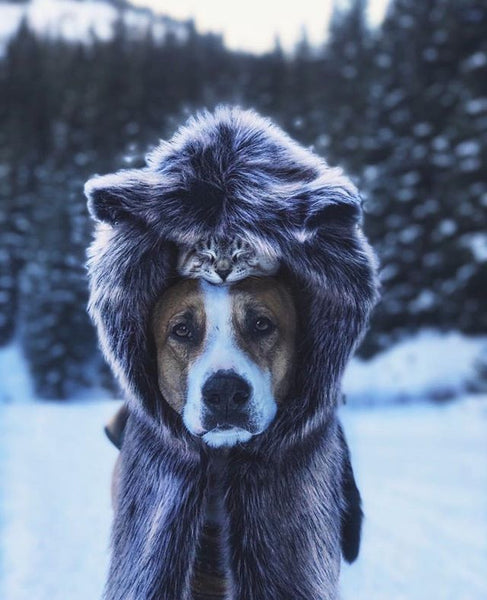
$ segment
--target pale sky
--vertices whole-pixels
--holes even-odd
[[[279,34],[284,49],[291,49],[301,34],[303,26],[307,29],[309,41],[317,44],[323,42],[326,28],[333,8],[333,0],[271,0],[241,0],[233,3],[229,0],[132,0],[133,4],[148,6],[154,10],[178,19],[194,18],[197,28],[201,32],[211,31],[223,34],[227,46],[231,48],[262,52],[273,48],[275,35]],[[388,0],[369,0],[369,21],[374,24],[380,22],[387,6]]]

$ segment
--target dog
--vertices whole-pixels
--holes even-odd
[[[157,351],[159,388],[168,402],[182,418],[188,430],[212,448],[228,448],[247,441],[263,432],[272,420],[290,385],[295,343],[296,317],[292,296],[283,284],[274,278],[246,279],[232,286],[216,286],[203,281],[185,280],[166,291],[156,306],[153,322]],[[200,542],[192,582],[193,597],[226,597],[230,587],[225,574],[228,569],[218,554],[226,556],[221,540],[224,516],[217,513],[224,510],[219,480],[226,461],[211,461],[212,480],[208,490],[209,499],[202,535],[207,538],[206,545]],[[210,539],[208,533],[212,529],[218,531]]]
[[[361,510],[345,439],[336,414],[344,365],[362,336],[377,298],[377,264],[360,227],[361,203],[356,189],[345,176],[252,111],[223,107],[192,119],[148,157],[146,167],[93,178],[86,186],[89,210],[98,223],[89,253],[90,313],[97,327],[102,350],[127,394],[128,413],[117,471],[111,562],[104,599],[189,599],[195,596],[243,600],[336,600],[341,552],[353,551],[360,529]],[[278,273],[271,278],[244,280],[231,286],[211,286],[200,281],[182,282],[175,280],[177,248],[208,235],[233,235],[272,247],[282,259]]]
[[[167,290],[156,304],[152,321],[152,329],[157,349],[158,379],[161,392],[176,412],[181,415],[188,430],[212,448],[229,448],[263,432],[273,419],[291,384],[293,373],[297,317],[291,292],[284,283],[272,277],[247,279],[230,287],[214,285],[205,281],[183,280]],[[229,590],[228,565],[223,564],[225,553],[222,526],[224,515],[220,470],[225,468],[224,453],[212,455],[212,475],[205,518],[194,566],[191,586],[193,598],[225,598]],[[358,554],[362,516],[360,495],[356,486],[346,441],[343,436],[343,450],[346,457],[343,478],[344,495],[346,502],[342,517],[342,553],[347,562],[353,562]],[[106,429],[109,439],[120,448],[129,411],[123,406]],[[115,509],[120,476],[118,463],[113,474],[112,497]]]
[[[291,295],[279,281],[273,278],[249,278],[230,287],[212,285],[204,281],[185,280],[166,291],[156,306],[153,324],[157,349],[158,379],[161,392],[175,411],[182,415],[183,421],[189,431],[210,446],[217,448],[248,441],[265,430],[276,414],[278,404],[282,402],[288,389],[293,362],[296,316]]]

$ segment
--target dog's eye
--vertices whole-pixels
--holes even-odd
[[[191,339],[193,334],[191,329],[186,323],[180,322],[182,323],[178,323],[173,327],[171,332],[173,336],[180,339],[185,340]]]
[[[259,334],[264,334],[269,333],[274,330],[274,325],[269,318],[265,317],[260,317],[255,320],[254,325],[254,331]]]

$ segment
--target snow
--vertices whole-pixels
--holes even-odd
[[[425,289],[420,291],[416,297],[408,304],[412,312],[415,313],[428,310],[432,308],[435,304],[437,297],[430,289]]]
[[[0,4],[0,10],[2,17],[0,21],[0,56],[4,53],[9,40],[17,31],[21,22],[25,18],[32,30],[41,35],[54,38],[60,37],[73,42],[86,42],[92,39],[92,33],[100,40],[109,40],[113,33],[114,24],[121,15],[127,25],[136,36],[145,33],[150,25],[154,25],[154,34],[157,39],[162,39],[170,31],[175,34],[177,38],[182,39],[187,35],[186,24],[177,22],[165,17],[156,16],[148,10],[132,7],[120,11],[116,6],[102,0],[85,0],[81,2],[77,0],[31,0],[31,2],[21,4],[5,2]]]
[[[462,245],[470,248],[476,262],[487,262],[487,234],[482,232],[476,232],[462,237],[461,241]]]
[[[64,0],[60,2],[56,0],[33,0],[28,9],[27,18],[34,31],[43,32],[53,37],[62,37],[68,40],[77,41],[88,35],[91,27],[100,40],[106,40],[110,38],[113,24],[117,17],[117,11],[114,6],[106,3],[89,0],[82,3],[75,0]]]
[[[450,236],[454,234],[457,230],[458,227],[456,222],[452,219],[444,219],[439,223],[438,230],[442,235],[446,236]]]
[[[398,268],[397,265],[391,264],[387,265],[385,265],[380,271],[380,280],[381,282],[385,282],[391,279],[396,276],[398,272]]]
[[[419,137],[423,137],[427,136],[432,132],[433,128],[431,124],[426,122],[421,122],[416,124],[415,124],[413,128],[414,133]]]
[[[366,361],[355,358],[349,365],[344,376],[344,389],[349,403],[356,404],[368,404],[401,402],[424,398],[439,399],[451,397],[468,391],[476,378],[476,365],[487,348],[487,337],[468,338],[457,332],[442,333],[432,330],[424,330],[419,333],[403,340],[388,350]]]
[[[342,600],[429,600],[433,598],[444,600],[481,600],[487,598],[487,465],[487,396],[471,398],[441,407],[423,405],[343,411],[343,421],[351,448],[355,473],[363,498],[365,517],[363,540],[358,562],[342,569]]]
[[[429,62],[433,62],[437,60],[439,55],[437,49],[432,47],[429,47],[424,50],[423,49],[422,55],[425,60]]]
[[[382,68],[386,68],[390,66],[392,62],[392,61],[391,57],[387,54],[381,53],[383,54],[378,54],[375,60],[377,65]]]
[[[487,471],[485,464],[487,445],[487,396],[476,396],[442,406],[421,404],[362,409],[343,408],[341,414],[351,449],[357,480],[363,496],[365,515],[364,534],[359,560],[351,566],[343,566],[341,581],[342,600],[413,600],[484,600],[487,596],[485,561],[487,554]],[[101,427],[119,406],[113,400],[100,402],[9,404],[0,405],[0,473],[2,484],[0,516],[3,563],[0,573],[0,598],[11,600],[82,600],[99,598],[106,575],[111,514],[109,491],[111,472],[117,453],[104,437]]]
[[[32,385],[28,369],[27,363],[20,349],[20,344],[13,343],[0,349],[0,404],[12,401],[21,402],[32,399],[33,395]]]
[[[404,243],[409,244],[413,242],[418,239],[422,232],[422,227],[416,224],[414,224],[406,227],[401,230],[398,235],[398,239]]]
[[[465,282],[472,277],[475,273],[475,266],[472,264],[465,264],[458,269],[455,274],[455,279],[447,281],[442,284],[442,289],[445,289],[445,284],[449,284],[450,288],[449,293],[453,292],[458,287],[460,282]]]
[[[106,571],[111,513],[109,493],[111,470],[117,451],[105,440],[101,426],[116,409],[115,402],[62,404],[58,403],[0,404],[0,477],[2,484],[0,503],[0,518],[3,564],[0,573],[0,598],[8,600],[26,600],[32,598],[39,600],[83,600],[100,597]]]
[[[487,111],[487,98],[484,97],[480,97],[467,101],[465,107],[467,114],[472,115],[476,115],[481,113]]]
[[[487,395],[467,396],[465,391],[475,375],[475,364],[487,348],[487,337],[469,338],[454,332],[425,331],[405,339],[370,361],[353,360],[346,373],[345,386],[349,401],[340,411],[350,445],[356,477],[363,496],[366,517],[362,547],[358,563],[343,566],[341,600],[463,600],[484,600],[487,596],[485,564],[487,557]],[[27,368],[16,344],[0,351],[0,596],[1,600],[84,600],[101,596],[109,558],[109,542],[111,518],[110,479],[117,452],[104,436],[103,427],[121,403],[106,398],[99,390],[70,403],[34,401]],[[425,403],[424,399],[442,397],[454,393],[464,395],[453,402]],[[406,399],[418,402],[397,403]]]
[[[460,162],[459,166],[460,172],[471,172],[476,171],[481,169],[482,165],[480,159],[472,156],[473,157],[468,157]]]
[[[25,8],[23,5],[6,3],[2,3],[0,6],[1,13],[0,28],[0,54],[2,54],[8,41],[13,34],[19,27],[20,23],[25,12]]]
[[[449,142],[447,138],[441,135],[434,138],[433,137],[432,144],[434,149],[440,151],[446,150],[449,146]]]
[[[482,68],[487,64],[487,53],[480,51],[472,54],[464,61],[463,66],[466,71],[470,71]]]
[[[412,157],[416,160],[423,160],[428,154],[428,149],[426,145],[422,144],[416,144],[412,150]],[[423,137],[427,135],[427,129],[422,127],[422,123],[416,128],[419,130],[414,132]],[[417,133],[421,130],[421,134]]]
[[[465,140],[456,146],[455,151],[458,156],[462,157],[475,156],[481,153],[481,147],[480,143],[476,140]]]
[[[396,190],[395,196],[399,201],[404,202],[408,202],[415,198],[417,194],[417,193],[413,188],[407,187],[405,188],[400,188]]]
[[[406,173],[401,177],[401,183],[408,186],[413,186],[419,183],[421,179],[421,174],[417,171],[410,171]]]
[[[451,166],[455,163],[454,162],[453,158],[449,155],[444,153],[435,153],[432,157],[432,163],[436,166],[440,168],[446,168]]]

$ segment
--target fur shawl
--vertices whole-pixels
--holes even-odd
[[[361,231],[361,203],[356,188],[344,175],[252,111],[221,107],[213,113],[205,112],[189,120],[168,143],[162,142],[147,158],[147,167],[92,178],[85,186],[89,209],[97,224],[95,238],[89,250],[90,313],[96,325],[102,349],[127,394],[131,415],[122,451],[121,486],[113,536],[113,557],[106,598],[110,599],[190,599],[189,578],[201,523],[211,453],[187,432],[179,416],[167,405],[158,388],[155,346],[149,328],[150,312],[161,293],[174,281],[177,245],[211,234],[236,234],[272,249],[281,257],[281,270],[295,291],[300,319],[295,385],[269,428],[248,443],[231,449],[221,477],[228,517],[229,566],[233,582],[232,598],[240,600],[335,598],[339,564],[339,531],[343,454],[336,414],[343,368],[362,335],[377,297],[376,261]]]

